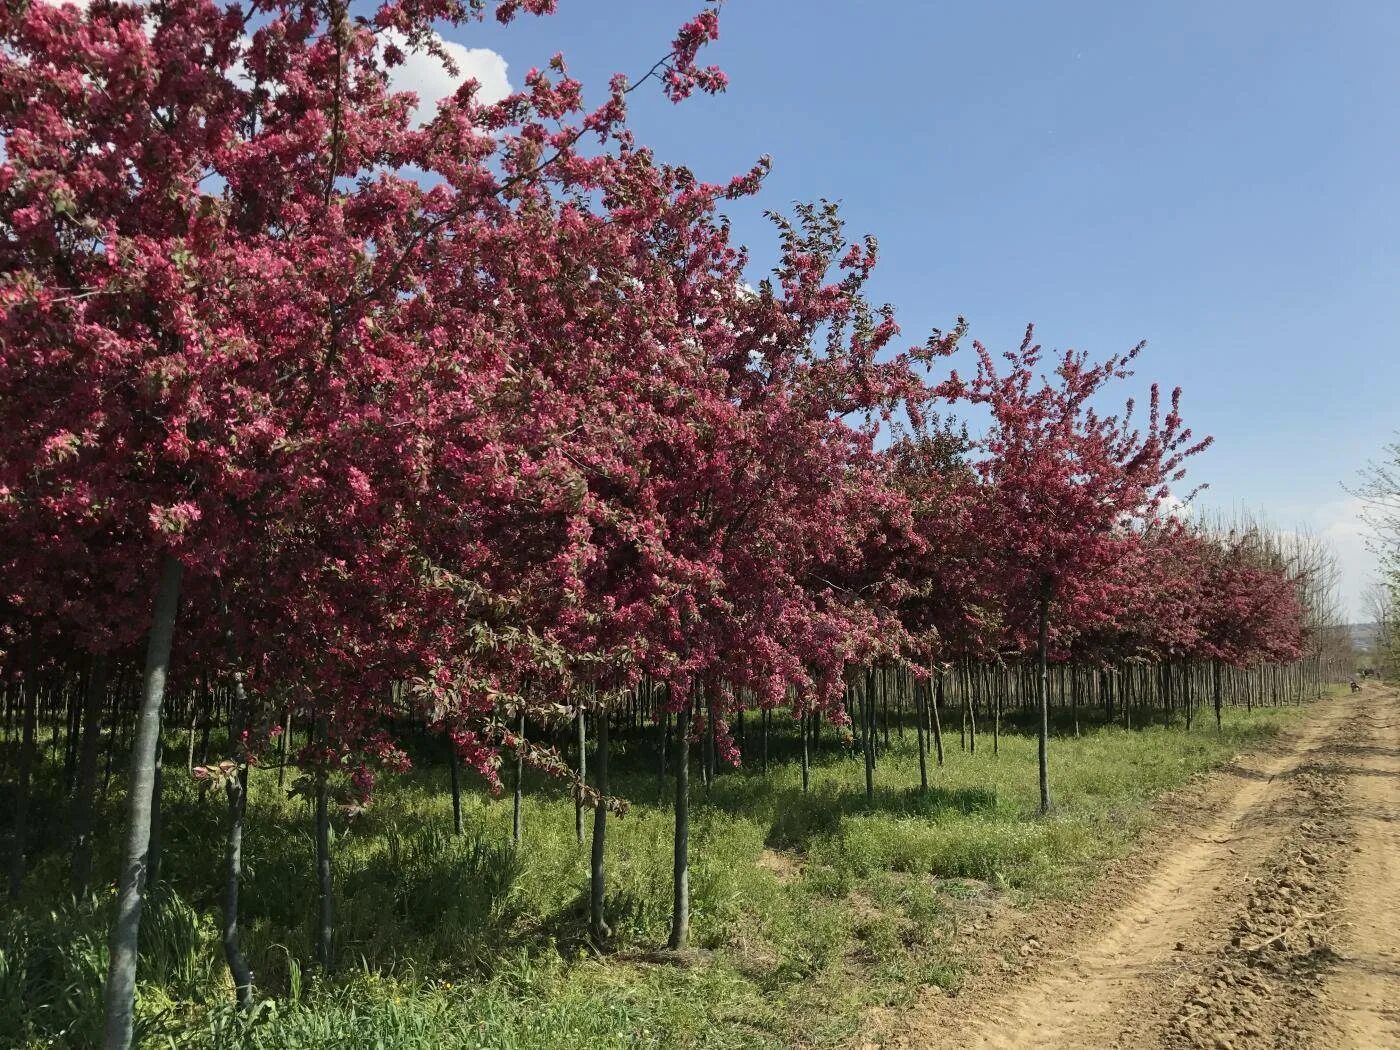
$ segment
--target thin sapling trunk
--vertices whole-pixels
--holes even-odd
[[[1048,769],[1048,719],[1049,689],[1048,666],[1048,629],[1050,594],[1050,584],[1046,582],[1039,605],[1039,626],[1037,652],[1039,668],[1039,698],[1038,763],[1041,814],[1048,813],[1051,805]]]
[[[608,792],[609,730],[608,719],[605,715],[596,722],[597,748],[595,756],[595,786],[599,797],[594,806],[590,874],[590,909],[592,938],[599,947],[610,937],[611,931],[605,919],[605,854],[607,815],[606,797]]]
[[[688,849],[688,820],[689,728],[691,699],[688,699],[676,716],[676,737],[678,744],[675,766],[675,821],[673,863],[673,910],[669,946],[674,951],[687,947],[690,909]]]
[[[148,857],[157,749],[159,742],[161,712],[180,591],[182,565],[172,554],[162,556],[152,624],[148,639],[142,695],[137,713],[127,796],[127,816],[114,917],[109,938],[109,965],[104,991],[104,1050],[128,1050],[132,1044],[139,930]]]

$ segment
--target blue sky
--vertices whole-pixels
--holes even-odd
[[[1400,386],[1400,235],[1400,128],[1400,5],[1347,0],[1334,4],[1246,0],[1138,5],[1098,2],[944,4],[914,0],[728,0],[720,40],[707,54],[732,77],[728,93],[673,106],[650,90],[635,101],[633,126],[661,155],[720,181],[769,153],[775,165],[760,199],[732,210],[737,233],[760,261],[770,258],[774,239],[760,211],[823,197],[840,200],[853,233],[875,233],[883,261],[871,293],[894,304],[911,343],[964,313],[974,335],[995,348],[1012,346],[1029,320],[1045,343],[1106,354],[1149,340],[1140,377],[1184,386],[1187,421],[1217,442],[1193,467],[1192,481],[1210,483],[1204,505],[1256,509],[1282,528],[1305,527],[1330,539],[1343,559],[1345,597],[1354,616],[1370,571],[1355,503],[1342,488],[1400,425],[1389,395]],[[556,17],[452,32],[454,41],[499,52],[513,84],[559,49],[595,91],[612,71],[642,71],[663,52],[676,26],[700,6],[695,0],[562,0]]]

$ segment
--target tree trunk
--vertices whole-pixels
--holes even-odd
[[[158,736],[152,792],[146,887],[147,894],[155,893],[160,881],[163,851],[163,745]]]
[[[214,692],[206,685],[203,701],[203,714],[200,737],[198,764],[204,765],[208,763],[211,727],[214,711]]]
[[[961,721],[960,726],[960,749],[967,752],[967,700],[968,684],[967,679],[968,673],[965,667],[960,669],[958,675],[961,685],[961,698],[962,702],[960,706]]]
[[[875,749],[874,686],[875,673],[873,669],[867,669],[862,710],[864,729],[863,733],[866,789],[867,801],[873,801],[874,749]]]
[[[914,681],[916,720],[916,731],[920,778],[920,788],[923,793],[928,791],[926,722],[927,718],[925,694],[921,683]],[[931,692],[932,683],[930,680],[928,692]]]
[[[931,725],[934,741],[936,761],[939,767],[944,766],[944,750],[939,709],[943,700],[944,692],[944,678],[943,673],[939,671],[936,689],[931,692],[932,703],[930,707],[931,715]]]
[[[965,717],[968,733],[968,753],[975,755],[977,742],[976,709],[974,702],[974,695],[972,687],[973,675],[971,668],[969,668],[967,681],[969,687],[965,693],[964,703],[965,707]]]
[[[689,715],[693,698],[689,698],[676,716],[676,733],[678,744],[675,766],[675,817],[673,881],[673,912],[669,946],[673,951],[685,948],[688,942],[690,899],[689,891],[688,834]]]
[[[1222,691],[1220,663],[1215,660],[1212,665],[1213,673],[1213,700],[1217,730],[1218,735],[1222,730]]]
[[[771,719],[771,710],[767,708],[761,708],[761,770],[764,775],[768,774],[769,756],[769,743]]]
[[[524,770],[524,743],[526,728],[526,720],[523,704],[518,719],[518,737],[514,776],[512,842],[518,850],[521,843],[522,835],[523,776]],[[602,717],[607,718],[606,711]]]
[[[1039,667],[1039,698],[1038,764],[1041,814],[1048,813],[1051,804],[1049,788],[1048,763],[1048,693],[1049,689],[1048,666],[1048,636],[1049,588],[1047,584],[1039,604],[1039,626],[1037,652]]]
[[[881,737],[883,744],[882,753],[888,752],[890,745],[889,712],[889,700],[888,673],[883,670],[878,677],[879,685],[881,728]]]
[[[994,757],[999,755],[999,744],[1002,709],[1002,689],[999,684],[992,699],[993,709],[993,751]]]
[[[11,853],[8,877],[8,892],[11,900],[17,900],[22,892],[28,839],[28,816],[30,804],[32,774],[36,750],[37,686],[33,669],[22,684],[22,738],[18,762],[17,795],[12,825]]]
[[[668,710],[662,715],[662,724],[658,726],[659,746],[659,759],[657,789],[658,805],[662,800],[664,793],[664,784],[666,773],[667,759],[672,733],[672,713]]]
[[[586,783],[587,775],[586,750],[586,724],[584,708],[581,703],[575,718],[576,726],[577,766],[579,783]],[[581,794],[576,800],[575,826],[577,843],[583,845],[585,832],[584,807]],[[595,828],[598,822],[595,814]],[[606,721],[606,713],[604,713],[604,721]]]
[[[330,974],[333,966],[333,890],[331,856],[328,776],[324,772],[318,774],[315,799],[315,829],[318,900],[317,956],[324,974]]]
[[[95,654],[92,659],[84,700],[82,734],[77,772],[77,783],[73,803],[71,877],[70,888],[75,898],[81,899],[87,896],[91,876],[94,811],[97,781],[98,754],[101,740],[101,720],[107,680],[107,660],[104,654]]]
[[[199,704],[192,698],[190,704],[189,719],[187,737],[187,759],[186,768],[187,772],[192,772],[195,766],[196,733],[199,710]],[[207,684],[202,691],[207,697]]]
[[[800,722],[801,740],[801,763],[802,789],[804,794],[809,793],[810,781],[809,728],[809,722],[812,713],[804,711],[801,716]]]
[[[285,788],[285,779],[293,727],[293,709],[288,703],[286,714],[284,729],[280,737],[278,779],[277,781],[279,792]]]
[[[228,822],[226,841],[225,874],[221,939],[226,962],[234,985],[237,1009],[249,1010],[253,1003],[253,975],[241,952],[238,935],[239,927],[239,901],[242,858],[241,854],[248,785],[247,755],[242,752],[240,741],[249,717],[248,704],[241,673],[234,670],[230,750],[232,759],[237,765],[237,772],[225,782]]]
[[[1077,666],[1072,665],[1070,669],[1070,685],[1073,731],[1076,738],[1080,737],[1079,716],[1079,700],[1080,678]]]
[[[85,680],[72,681],[71,688],[65,691],[68,698],[65,725],[63,790],[65,795],[71,797],[76,787],[76,773],[83,706],[80,694],[85,696]]]
[[[606,713],[596,724],[597,748],[595,759],[595,786],[600,798],[594,805],[590,876],[590,902],[591,932],[595,944],[601,947],[612,933],[605,920],[605,855],[607,808],[604,800],[608,792],[609,728]]]
[[[127,796],[127,816],[115,913],[109,936],[109,965],[104,991],[104,1050],[127,1050],[132,1044],[139,931],[149,847],[156,753],[159,743],[161,710],[174,631],[182,571],[181,563],[167,552],[162,558],[152,624],[149,634],[141,703],[137,712]]]

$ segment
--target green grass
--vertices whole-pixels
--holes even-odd
[[[837,1044],[852,1036],[869,1006],[909,1003],[923,984],[956,984],[955,940],[977,936],[966,919],[987,909],[1079,892],[1107,860],[1130,848],[1157,794],[1263,740],[1299,709],[1229,710],[1225,729],[1101,728],[1051,741],[1053,815],[1037,815],[1034,738],[1007,733],[995,758],[985,735],[975,756],[960,751],[952,733],[945,767],[930,769],[930,791],[920,792],[913,729],[880,758],[874,801],[866,801],[860,759],[827,736],[804,796],[792,736],[776,736],[771,773],[727,772],[706,793],[696,777],[692,821],[693,954],[676,961],[656,951],[668,934],[672,814],[658,799],[653,732],[614,737],[614,788],[635,803],[627,816],[610,822],[608,910],[616,938],[604,956],[585,940],[587,852],[575,842],[573,805],[555,784],[528,783],[523,849],[509,847],[510,799],[491,800],[476,786],[464,795],[466,834],[453,836],[446,771],[433,763],[381,783],[373,809],[348,825],[337,821],[334,847],[338,973],[323,981],[312,962],[313,849],[307,803],[279,795],[272,770],[254,771],[245,847],[244,947],[257,979],[260,1004],[251,1019],[235,1017],[216,932],[221,857],[221,795],[201,801],[195,784],[173,773],[166,778],[164,882],[142,927],[140,1019],[147,1046],[194,1047],[754,1047]],[[0,1046],[91,1046],[105,965],[104,932],[111,889],[87,902],[62,902],[66,856],[56,848],[36,858],[25,906],[0,920]],[[113,877],[115,836],[101,842],[99,873]],[[116,791],[106,802],[109,829],[120,823]]]

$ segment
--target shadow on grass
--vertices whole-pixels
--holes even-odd
[[[804,794],[799,791],[783,791],[775,798],[776,814],[765,840],[770,848],[806,851],[813,840],[839,834],[843,823],[848,817],[875,813],[898,817],[916,817],[933,820],[945,815],[991,814],[998,808],[997,796],[994,790],[983,788],[956,788],[930,787],[926,792],[918,788],[876,789],[873,799],[867,799],[864,794],[837,793],[829,791]],[[731,803],[735,811],[743,810],[745,803]]]

